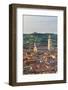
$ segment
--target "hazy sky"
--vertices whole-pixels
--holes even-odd
[[[57,17],[55,16],[40,16],[34,15],[36,16],[32,15],[25,15],[23,16],[24,20],[23,22],[24,22],[23,26],[24,24],[23,28],[24,28],[23,32],[24,30],[24,33],[31,33],[35,32],[42,33],[57,33]]]

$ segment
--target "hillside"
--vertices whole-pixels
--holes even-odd
[[[30,34],[23,34],[23,45],[26,46],[34,43],[35,41],[36,44],[40,44],[40,45],[44,44],[47,45],[48,43],[48,35],[51,35],[52,43],[54,47],[57,47],[57,34],[49,33],[43,33],[45,34],[41,33],[35,33],[37,32]]]

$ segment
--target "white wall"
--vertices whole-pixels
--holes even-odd
[[[21,87],[23,86],[17,87],[12,87],[8,85],[8,76],[9,78],[8,74],[9,66],[8,67],[9,63],[9,40],[8,42],[9,38],[9,4],[12,3],[18,3],[25,4],[23,3],[28,4],[38,4],[42,5],[40,4],[45,5],[52,5],[56,6],[54,5],[59,6],[67,6],[68,8],[68,0],[0,0],[0,90],[23,90],[21,89],[26,90],[36,90],[34,89],[38,90],[36,89],[42,90],[40,89],[45,90],[52,90],[50,89],[55,90],[53,89],[58,90],[58,89],[61,90],[67,90],[68,88],[68,83],[64,84],[59,84],[47,85],[43,85],[31,86],[27,86]],[[68,17],[67,20],[68,22]],[[67,29],[68,31],[68,26]],[[68,9],[66,10],[68,11]],[[68,12],[67,13],[68,16]],[[68,36],[67,37],[68,39]],[[67,62],[68,64],[68,61]],[[67,67],[68,69],[68,66]],[[68,82],[68,79],[67,80]]]

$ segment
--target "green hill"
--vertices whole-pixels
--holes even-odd
[[[52,42],[54,47],[57,47],[57,34],[49,33],[43,33],[45,34],[41,33],[37,33],[35,32],[31,34],[23,34],[23,45],[25,46],[31,44],[35,43],[33,42],[40,44],[41,45],[45,44],[46,46],[48,43],[48,35],[51,35]]]

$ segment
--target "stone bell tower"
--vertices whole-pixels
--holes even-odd
[[[51,35],[48,35],[48,50],[51,50],[52,48],[52,44]]]
[[[35,42],[34,45],[33,51],[36,53],[37,53],[37,49],[36,44]]]

